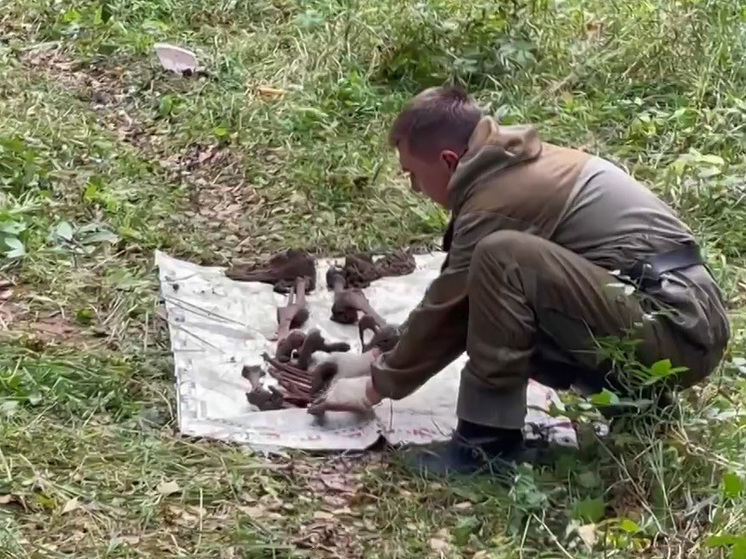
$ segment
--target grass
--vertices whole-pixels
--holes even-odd
[[[745,3],[732,0],[510,2],[318,0],[104,0],[8,0],[0,16],[0,238],[2,279],[0,375],[0,557],[402,557],[746,557],[744,317],[746,286],[746,141]],[[379,456],[319,458],[298,455],[267,461],[232,446],[176,436],[172,368],[152,261],[155,248],[198,262],[222,265],[294,245],[321,254],[432,244],[445,223],[444,213],[410,194],[385,143],[385,128],[406,98],[423,87],[453,79],[462,81],[505,122],[536,122],[545,139],[599,153],[623,165],[667,199],[695,230],[727,295],[734,329],[730,353],[709,384],[685,394],[681,424],[666,434],[619,435],[603,442],[582,429],[580,450],[547,468],[523,469],[509,487],[469,480],[446,486],[411,478]],[[183,78],[160,71],[151,46],[162,39],[196,49],[210,76]]]

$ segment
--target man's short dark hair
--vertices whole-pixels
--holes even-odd
[[[389,143],[395,148],[405,140],[410,151],[417,156],[432,156],[444,149],[450,149],[459,153],[465,151],[472,133],[482,117],[482,112],[474,101],[463,89],[452,86],[427,88],[412,99],[394,121],[389,134]]]

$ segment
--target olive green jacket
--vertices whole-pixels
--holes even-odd
[[[398,345],[373,363],[372,374],[374,385],[382,396],[397,399],[407,396],[465,352],[464,314],[468,316],[467,279],[473,250],[482,238],[499,230],[515,230],[539,236],[557,243],[609,271],[627,269],[640,257],[666,251],[694,240],[691,232],[659,198],[625,172],[602,159],[580,151],[552,145],[541,141],[535,128],[528,126],[499,126],[494,119],[486,117],[477,126],[449,184],[451,219],[446,247],[447,257],[440,274],[428,288],[423,298],[402,326]],[[684,272],[674,273],[684,288],[672,289],[665,286],[654,295],[676,310],[675,320],[686,338],[701,348],[723,348],[730,334],[721,294],[711,276],[691,278]],[[603,171],[605,180],[596,179]]]

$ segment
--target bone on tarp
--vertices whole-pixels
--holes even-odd
[[[311,363],[311,358],[314,352],[321,351],[326,353],[341,352],[346,352],[350,351],[351,347],[347,342],[327,342],[323,337],[318,329],[313,329],[307,334],[303,343],[300,348],[296,363],[298,367],[303,370],[307,370]]]
[[[278,341],[275,354],[275,358],[282,363],[286,363],[291,361],[293,354],[293,352],[300,349],[306,340],[306,334],[299,330],[293,330],[285,337]]]
[[[358,319],[358,311],[371,316],[376,320],[385,323],[385,322],[371,306],[366,296],[361,290],[356,288],[348,289],[344,287],[344,276],[339,268],[330,268],[326,276],[327,286],[334,290],[334,299],[331,311],[331,319],[336,322],[344,324],[354,324]]]
[[[293,402],[299,405],[307,405],[311,400],[312,376],[312,372],[301,369],[287,363],[282,363],[273,358],[266,352],[262,354],[262,358],[270,365],[269,374],[275,378],[283,389],[287,392],[285,400],[289,402]]]
[[[291,330],[301,327],[308,319],[310,314],[308,310],[305,296],[306,284],[306,280],[302,277],[298,277],[295,282],[295,286],[288,295],[288,302],[286,306],[277,308],[277,314],[278,328],[275,334],[275,339],[282,341],[286,339],[289,335]]]
[[[399,332],[397,327],[378,320],[373,316],[366,314],[359,319],[358,328],[361,345],[363,354],[374,348],[377,348],[384,352],[392,350],[397,344],[399,337]],[[365,344],[365,334],[368,330],[372,331],[373,335],[369,343]]]
[[[315,290],[316,280],[316,268],[314,259],[306,252],[294,249],[289,249],[271,257],[265,265],[236,265],[228,269],[224,274],[229,278],[238,281],[268,283],[273,285],[276,292],[286,294],[292,290],[297,278],[306,278],[308,282],[307,290],[310,292]]]
[[[241,375],[248,380],[252,388],[246,395],[248,402],[262,411],[281,409],[285,407],[285,399],[282,393],[273,386],[271,386],[267,389],[264,388],[261,381],[265,373],[260,366],[243,366]]]
[[[345,288],[364,288],[369,286],[372,282],[384,277],[407,275],[415,270],[416,264],[412,254],[405,251],[395,251],[376,260],[369,254],[360,253],[347,255],[341,272],[345,279]]]
[[[333,363],[321,363],[312,371],[307,370],[311,363],[311,356],[318,351],[328,353],[349,351],[351,347],[347,342],[327,342],[323,337],[318,329],[313,329],[307,335],[300,332],[291,332],[288,338],[293,338],[295,343],[302,340],[296,361],[291,364],[292,356],[286,361],[277,357],[271,358],[267,353],[263,353],[263,358],[270,366],[269,372],[287,393],[285,401],[303,406],[308,404],[314,395],[326,385],[328,379],[332,378],[337,371],[337,365]]]

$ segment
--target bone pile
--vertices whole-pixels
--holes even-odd
[[[241,374],[250,382],[252,389],[247,394],[248,401],[262,411],[294,407],[306,407],[323,393],[337,374],[342,359],[339,355],[350,351],[350,344],[343,342],[332,342],[325,340],[317,328],[306,332],[301,330],[310,315],[306,302],[306,294],[315,288],[315,264],[310,256],[300,251],[290,250],[272,258],[266,267],[235,268],[226,274],[240,281],[259,281],[275,284],[275,291],[288,294],[287,304],[277,309],[278,326],[274,337],[277,342],[275,355],[263,354],[268,374],[277,380],[279,387],[264,387],[261,381],[266,372],[259,366],[245,366]],[[371,259],[358,255],[346,258],[344,267],[329,269],[326,276],[326,286],[334,292],[330,319],[342,324],[357,324],[363,353],[377,348],[384,352],[393,349],[398,339],[398,328],[387,323],[371,306],[367,298],[359,286],[384,275],[399,275],[413,272],[413,258],[405,253],[396,253],[381,260],[378,269]],[[373,332],[370,341],[365,343],[367,332]],[[315,359],[319,351],[326,355],[322,359]]]

